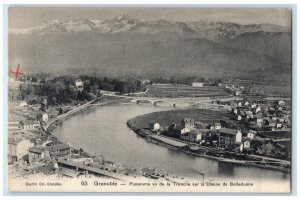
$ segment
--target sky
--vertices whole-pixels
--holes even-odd
[[[86,18],[92,20],[98,20],[111,19],[118,16],[127,15],[139,19],[151,20],[162,19],[173,21],[180,21],[184,22],[189,21],[198,21],[202,20],[209,21],[217,21],[232,22],[242,24],[252,24],[269,23],[282,26],[291,27],[291,12],[289,9],[271,8],[115,8],[75,7],[71,8],[65,7],[45,7],[41,8],[35,7],[28,8],[14,7],[9,7],[9,29],[21,29],[33,27],[50,20],[58,20],[62,21],[70,19]]]

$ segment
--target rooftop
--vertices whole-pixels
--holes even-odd
[[[68,149],[71,147],[67,144],[63,143],[61,144],[54,145],[52,146],[42,148],[44,149],[44,150],[52,152],[53,151],[58,151],[66,149]]]
[[[212,131],[209,129],[194,129],[189,132],[195,134],[199,134],[206,133],[208,131]]]
[[[187,122],[193,122],[195,121],[191,118],[183,118],[182,121]]]
[[[40,124],[40,122],[38,121],[33,121],[27,120],[29,121],[22,120],[24,121],[20,121],[20,124],[23,125],[36,124]]]
[[[232,129],[225,128],[223,128],[218,131],[221,133],[233,135],[235,135],[239,132],[241,131]]]
[[[186,126],[184,126],[179,125],[175,127],[175,129],[180,131],[186,128],[184,127]]]
[[[8,144],[15,144],[15,145],[22,141],[23,139],[24,138],[16,137],[9,137],[8,140]]]
[[[154,121],[151,121],[150,120],[149,125],[153,125],[159,122]]]
[[[32,147],[30,148],[29,149],[30,154],[31,153],[35,153],[40,154],[44,151],[43,150],[42,148]]]

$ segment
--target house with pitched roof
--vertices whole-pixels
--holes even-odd
[[[242,134],[240,130],[229,129],[227,128],[223,128],[218,131],[219,135],[219,146],[227,148],[225,147],[227,147],[231,145],[233,146],[242,142]]]

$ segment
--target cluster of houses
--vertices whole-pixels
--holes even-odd
[[[88,174],[98,176],[103,176],[115,178],[121,175],[132,176],[134,177],[139,176],[145,176],[149,178],[155,178],[164,177],[166,173],[161,173],[156,169],[144,168],[140,170],[132,169],[126,167],[118,163],[105,160],[102,156],[101,158],[87,154],[82,150],[73,149],[69,144],[59,142],[53,137],[38,137],[34,139],[27,139],[24,137],[15,137],[8,137],[8,162],[13,163],[17,162],[24,172],[31,173],[42,173],[46,175],[58,174],[60,176],[75,178],[82,175],[87,176]]]
[[[243,87],[245,86],[241,86],[239,87],[232,84],[226,84],[222,85],[224,84],[219,84],[219,86],[223,87],[226,91],[235,96],[241,95],[243,92],[245,88]]]
[[[252,128],[258,130],[267,130],[286,129],[290,128],[290,112],[285,106],[285,102],[282,100],[280,100],[268,105],[265,100],[253,101],[252,102],[245,100],[237,102],[236,106],[232,107],[232,113],[234,117],[237,121],[246,121],[250,122]]]
[[[251,148],[251,141],[257,137],[255,131],[250,131],[244,134],[244,138],[241,130],[231,129],[222,127],[220,122],[215,123],[209,126],[209,128],[204,129],[200,129],[196,128],[195,121],[191,118],[182,118],[180,125],[173,123],[166,129],[163,129],[158,122],[149,122],[149,129],[154,133],[162,134],[166,136],[171,137],[192,143],[196,143],[202,145],[208,145],[216,147],[224,148],[228,148],[235,149],[239,147],[240,151],[246,150]]]

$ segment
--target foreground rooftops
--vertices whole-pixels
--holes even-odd
[[[193,122],[195,121],[191,118],[183,118],[182,121],[187,122]]]
[[[8,144],[12,144],[16,145],[17,144],[23,140],[23,138],[17,137],[9,137],[8,140]]]
[[[63,143],[62,144],[52,145],[54,146],[44,147],[43,149],[50,152],[63,150],[68,149],[71,147],[67,144]]]

